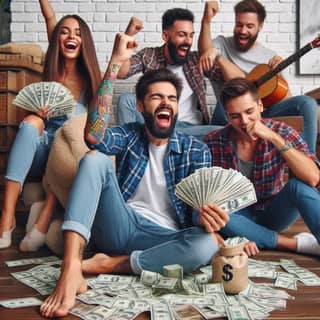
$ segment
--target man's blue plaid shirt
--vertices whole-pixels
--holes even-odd
[[[134,192],[143,176],[148,163],[149,157],[148,148],[149,142],[143,125],[136,123],[130,123],[123,126],[118,126],[107,129],[105,135],[104,140],[93,147],[108,155],[116,155],[117,163],[117,175],[119,186],[125,201],[127,201]],[[211,166],[211,155],[207,145],[192,137],[175,130],[169,139],[167,153],[164,160],[164,172],[167,183],[169,195],[176,212],[181,229],[192,225],[192,209],[181,200],[175,196],[174,192],[176,184],[199,168]]]

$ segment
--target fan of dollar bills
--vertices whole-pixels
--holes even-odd
[[[232,213],[250,205],[257,201],[254,187],[250,180],[237,171],[232,169],[224,169],[216,166],[208,168],[202,168],[197,170],[192,174],[182,180],[176,185],[175,192],[176,196],[192,207],[198,209],[207,204],[215,204],[217,205],[228,213]]]
[[[36,83],[33,83],[27,86],[20,90],[18,94],[13,101],[13,104],[17,106],[30,111],[35,112],[45,106],[49,106],[48,112],[50,117],[55,117],[71,113],[76,106],[76,102],[70,90],[65,87],[61,84],[57,82],[40,82]]]

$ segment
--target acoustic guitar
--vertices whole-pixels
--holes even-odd
[[[292,63],[297,60],[312,49],[320,46],[320,34],[318,37],[281,62],[275,69],[271,69],[268,64],[260,64],[253,68],[250,73],[245,77],[256,85],[258,89],[258,93],[263,103],[264,107],[268,107],[282,100],[286,95],[288,91],[288,85],[286,81],[278,73],[280,72]]]

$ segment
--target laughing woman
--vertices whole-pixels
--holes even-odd
[[[74,113],[64,116],[49,118],[46,105],[36,114],[28,115],[22,122],[11,150],[8,162],[6,175],[4,200],[0,222],[0,249],[10,247],[12,234],[15,227],[15,212],[17,200],[20,192],[27,177],[43,177],[49,152],[55,132],[69,117],[86,111],[88,105],[96,91],[101,80],[101,76],[91,33],[86,23],[78,15],[68,15],[64,17],[56,24],[54,11],[47,0],[40,0],[41,9],[46,22],[49,45],[46,56],[43,75],[43,81],[54,81],[59,82],[69,89],[78,103]],[[45,235],[48,229],[56,199],[54,195],[49,190],[44,207],[36,223],[20,244],[20,250],[25,251],[34,251],[44,244]]]

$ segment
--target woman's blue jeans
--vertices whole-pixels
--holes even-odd
[[[303,130],[301,133],[302,138],[307,142],[310,151],[315,154],[316,152],[316,148],[318,125],[317,123],[318,119],[318,106],[316,100],[309,96],[299,95],[300,96],[295,96],[275,104],[265,109],[261,115],[265,118],[279,117],[286,116],[303,116]],[[217,103],[216,108],[212,117],[211,124],[218,125],[224,125],[228,123],[228,121],[223,107],[221,103]]]
[[[136,96],[130,93],[120,94],[117,107],[117,116],[118,124],[121,125],[132,122],[144,123],[144,119],[141,113],[137,110],[136,105]],[[183,121],[177,121],[176,125],[176,129],[186,134],[191,135],[202,141],[203,141],[206,135],[210,132],[222,128],[222,126],[214,125],[196,125]]]
[[[34,125],[24,120],[20,125],[20,127],[10,151],[8,161],[7,170],[5,178],[8,180],[19,182],[22,187],[27,176],[31,177],[40,181],[44,174],[49,152],[53,139],[53,134],[49,134],[45,130],[40,137],[37,129]]]
[[[225,237],[243,236],[250,240],[255,242],[260,249],[273,249],[277,247],[277,234],[282,231],[294,223],[300,214],[305,223],[320,244],[320,192],[315,188],[311,187],[297,179],[290,179],[283,189],[275,197],[267,208],[263,211],[255,211],[253,206],[243,209],[230,215],[230,219],[224,228],[219,231]]]
[[[209,263],[212,257],[218,250],[217,246],[213,239],[212,235],[197,227],[193,227],[178,231],[165,228],[150,221],[129,208],[123,198],[119,188],[113,164],[109,157],[99,152],[86,154],[80,162],[79,169],[70,194],[66,210],[65,218],[62,229],[76,232],[88,241],[91,236],[98,249],[105,253],[111,254],[130,255],[130,262],[133,273],[139,274],[142,269],[161,272],[164,265],[175,264],[180,264],[186,272],[190,272],[201,266]]]

